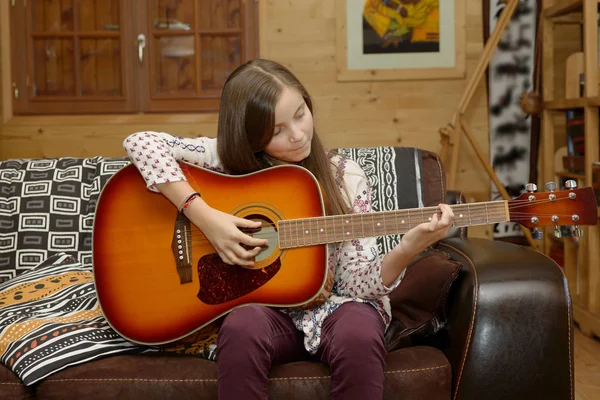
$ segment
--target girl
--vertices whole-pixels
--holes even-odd
[[[324,303],[310,310],[296,311],[248,305],[237,309],[225,316],[217,338],[218,392],[221,399],[267,399],[268,371],[273,364],[311,358],[325,362],[331,369],[331,394],[333,399],[382,399],[385,362],[384,333],[392,318],[388,295],[400,282],[403,270],[413,257],[447,235],[453,223],[453,213],[449,206],[440,203],[441,218],[434,214],[431,221],[415,227],[405,234],[400,244],[380,260],[375,238],[339,243],[328,248],[330,265],[335,269],[335,280],[331,295]],[[356,163],[325,150],[313,126],[312,101],[305,88],[292,73],[280,64],[266,60],[253,60],[239,67],[230,75],[223,88],[219,114],[217,138],[183,138],[155,132],[137,132],[124,141],[124,148],[151,190],[159,191],[178,207],[195,191],[187,182],[176,161],[187,161],[203,167],[231,174],[245,174],[282,163],[293,163],[305,167],[316,176],[328,200],[328,215],[371,211],[369,187],[364,173]],[[196,196],[183,212],[207,237],[225,263],[250,266],[266,240],[251,237],[241,232],[240,228],[257,228],[261,224],[218,211]]]

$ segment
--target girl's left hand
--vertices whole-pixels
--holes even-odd
[[[396,247],[402,247],[402,251],[406,253],[416,255],[423,251],[428,247],[447,236],[454,223],[454,214],[452,208],[446,204],[438,204],[441,211],[441,219],[436,212],[432,217],[431,221],[419,224],[408,231],[402,238],[401,243]]]

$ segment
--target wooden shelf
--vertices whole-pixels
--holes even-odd
[[[570,99],[560,99],[544,102],[544,108],[548,110],[565,110],[572,109],[583,108],[587,106],[596,107],[600,107],[600,96],[596,96],[592,97],[586,97]]]
[[[573,12],[582,11],[583,5],[583,0],[560,0],[560,4],[555,5],[548,8],[544,10],[544,16],[547,18],[553,18],[565,15]]]
[[[585,98],[578,98],[576,99],[561,99],[544,102],[544,108],[550,110],[564,110],[580,108],[584,108],[588,104],[588,100]]]
[[[554,0],[542,10],[544,21],[541,32],[543,39],[541,67],[543,95],[545,99],[544,112],[541,116],[541,158],[539,183],[555,180],[557,176],[578,180],[581,186],[588,185],[592,178],[586,173],[575,173],[564,171],[556,171],[556,153],[558,146],[566,142],[566,130],[550,111],[564,112],[573,109],[585,109],[583,129],[586,160],[600,160],[599,139],[598,135],[600,96],[595,96],[564,99],[552,99],[556,91],[557,74],[564,76],[565,93],[578,94],[580,89],[579,74],[584,70],[586,84],[590,84],[591,92],[596,94],[600,75],[598,64],[598,6],[600,0]],[[580,324],[583,331],[589,334],[600,335],[600,226],[588,227],[576,246],[569,240],[563,240],[564,248],[564,270],[570,290],[574,295],[574,321]],[[557,21],[566,19],[575,22],[579,20],[582,25],[581,35],[584,42],[583,57],[579,54],[570,68],[562,64],[562,59],[554,56],[556,48],[565,53],[564,42],[560,37],[561,44],[555,43],[555,36],[560,35],[556,28]],[[542,244],[543,252],[549,255],[553,238],[544,235]],[[573,46],[572,54],[581,52],[579,46]],[[600,215],[600,206],[596,210]]]
[[[585,174],[582,174],[565,171],[557,171],[555,174],[559,177],[569,178],[574,179],[584,180],[585,178]]]

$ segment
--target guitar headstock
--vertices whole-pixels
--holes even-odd
[[[535,185],[527,184],[529,193],[524,193],[517,198],[508,202],[510,221],[518,223],[534,230],[534,237],[537,232],[537,228],[543,226],[555,226],[555,235],[560,236],[556,233],[559,225],[575,225],[575,235],[578,231],[578,225],[596,225],[598,221],[597,201],[593,188],[587,187],[576,189],[575,181],[567,181],[567,190],[554,191],[556,184],[552,182],[545,185],[551,191],[543,192],[535,192]]]

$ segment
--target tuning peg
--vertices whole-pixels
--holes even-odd
[[[536,227],[532,229],[532,235],[533,239],[537,240],[541,240],[542,238],[542,232]]]
[[[552,192],[557,188],[557,184],[555,182],[551,181],[545,184],[546,189],[551,192]]]
[[[578,225],[574,225],[571,231],[572,238],[573,237],[579,237],[583,236],[583,230],[581,229],[579,229]]]
[[[562,237],[562,233],[559,227],[560,226],[555,225],[554,228],[554,237],[558,239],[560,239]]]
[[[565,186],[566,188],[571,190],[572,189],[576,189],[577,187],[577,182],[574,180],[570,179],[565,182]]]
[[[525,188],[529,193],[533,193],[537,191],[537,185],[533,183],[527,183],[525,186]]]

